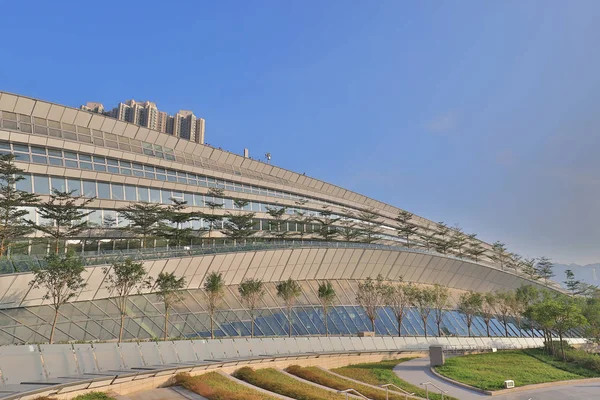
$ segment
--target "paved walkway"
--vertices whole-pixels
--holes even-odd
[[[430,381],[448,392],[447,394],[461,400],[481,400],[485,398],[492,400],[575,400],[596,399],[600,398],[600,383],[596,382],[587,382],[575,383],[568,385],[537,389],[496,396],[489,396],[457,386],[439,378],[430,372],[430,367],[429,358],[420,358],[398,364],[393,370],[401,379],[418,386],[423,382]]]

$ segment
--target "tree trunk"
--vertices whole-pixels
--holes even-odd
[[[426,319],[423,319],[424,333],[425,338],[427,338],[427,326]]]
[[[324,317],[325,333],[325,334],[327,338],[329,336],[328,329],[327,313],[327,309],[325,306],[323,309],[324,313]]]
[[[165,313],[164,330],[164,341],[166,341],[168,336],[168,307],[165,306]]]
[[[118,342],[121,343],[122,341],[124,325],[124,319],[125,315],[122,311],[121,313],[120,326]]]
[[[251,336],[253,339],[254,335],[255,323],[255,318],[253,313],[252,312],[251,319]]]
[[[56,308],[54,317],[51,329],[51,333],[49,341],[49,344],[53,344],[54,340],[55,330],[57,322],[58,316],[58,308]]]
[[[292,307],[288,308],[288,322],[289,326],[288,335],[290,338],[292,335],[292,325],[291,312],[291,308]]]
[[[398,326],[398,337],[401,337],[401,326],[402,320],[400,319],[397,320]]]
[[[60,242],[58,238],[57,238],[55,242],[55,254],[58,255],[59,253],[59,244]]]
[[[508,337],[509,337],[508,330],[508,326],[506,321],[504,321],[503,324],[504,324],[505,332],[505,336]]]
[[[486,325],[487,337],[491,337],[490,332],[490,321],[488,320],[486,320]]]
[[[467,323],[468,329],[468,336],[471,337],[471,323]]]
[[[210,323],[211,339],[214,339],[214,322],[213,318],[214,316],[214,312],[211,312],[210,317]]]
[[[441,321],[439,321],[438,323],[437,321],[438,337],[440,337],[442,336],[441,325]]]
[[[372,330],[375,335],[376,330],[375,329],[375,318],[371,318],[370,321],[371,319],[372,329]]]
[[[559,332],[559,337],[561,350],[563,361],[566,361],[566,359],[564,347],[562,332]]]

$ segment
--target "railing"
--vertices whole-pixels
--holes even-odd
[[[441,400],[442,400],[444,399],[444,395],[448,393],[448,391],[446,391],[441,388],[433,383],[428,381],[429,382],[424,382],[419,384],[425,386],[426,394],[426,399],[429,399],[429,385],[433,386],[434,387],[440,391],[441,396]]]
[[[439,256],[451,259],[473,262],[473,261],[425,250],[398,246],[352,242],[332,242],[291,240],[293,241],[247,242],[189,246],[174,248],[169,247],[146,249],[122,250],[103,250],[78,253],[86,266],[105,265],[128,258],[138,261],[183,257],[197,256],[222,253],[248,251],[295,248],[311,247],[365,249],[400,251]],[[9,258],[0,259],[0,274],[6,274],[30,271],[35,268],[44,268],[45,264],[44,257],[16,255]],[[480,262],[476,263],[490,268],[500,269],[494,266]]]
[[[345,399],[348,400],[350,394],[353,394],[360,397],[361,398],[367,400],[372,400],[362,394],[356,390],[352,388],[348,388],[350,389],[343,390],[339,390],[338,393],[345,393]]]
[[[410,393],[407,391],[391,383],[386,384],[382,385],[379,386],[386,389],[386,400],[390,399],[389,398],[389,387],[393,387],[399,391],[404,394],[406,400],[407,398],[408,400],[408,396],[412,396],[416,393]]]
[[[391,383],[386,384],[382,385],[379,386],[386,389],[386,400],[389,400],[389,387],[393,387],[399,391],[404,394],[405,400],[408,399],[408,396],[412,396],[416,394],[414,393],[410,393],[407,391]]]

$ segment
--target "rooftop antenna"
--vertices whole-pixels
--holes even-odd
[[[270,164],[271,157],[271,153],[267,152],[266,154],[265,152],[265,157],[267,161],[268,164]]]

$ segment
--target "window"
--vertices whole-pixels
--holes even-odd
[[[31,193],[32,191],[32,180],[31,175],[23,175],[23,179],[17,182],[16,183],[16,187],[18,190],[22,190]]]
[[[152,189],[151,187],[150,192],[150,202],[156,203],[160,203],[161,201],[161,191],[157,189]]]
[[[69,178],[68,180],[67,178],[68,189],[69,191],[73,191],[73,196],[80,196],[81,192],[81,181],[77,179],[73,179]]]
[[[136,187],[127,185],[124,186],[125,190],[125,199],[128,201],[137,201],[137,194]]]
[[[103,199],[110,199],[110,185],[107,183],[103,182],[99,182],[97,183],[98,191],[98,198]]]
[[[148,188],[142,187],[138,187],[137,189],[138,193],[138,197],[139,201],[145,202],[149,202],[149,199]]]
[[[93,181],[85,181],[84,179],[83,184],[83,196],[89,198],[97,197],[96,196],[96,183]]]
[[[34,187],[35,193],[40,194],[49,194],[50,192],[49,178],[45,176],[34,176]]]
[[[112,193],[112,199],[115,200],[125,200],[124,193],[123,185],[121,184],[117,184],[113,183],[112,185],[111,183]]]
[[[52,190],[56,190],[60,192],[66,192],[67,190],[66,182],[65,178],[59,177],[52,177],[51,180],[51,185]]]

